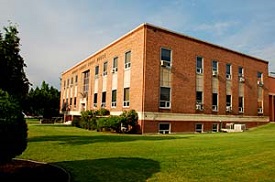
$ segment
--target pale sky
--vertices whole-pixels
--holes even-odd
[[[18,26],[19,36],[21,39],[21,55],[24,59],[27,66],[25,70],[28,78],[34,87],[40,86],[43,80],[60,90],[60,79],[61,73],[94,53],[98,50],[145,22],[187,35],[243,53],[269,61],[269,71],[275,71],[275,0],[0,0],[0,29],[3,33],[3,27],[9,25],[9,21]]]

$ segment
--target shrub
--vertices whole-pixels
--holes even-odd
[[[97,122],[97,126],[99,130],[106,129],[104,130],[109,130],[111,129],[117,131],[115,132],[120,132],[121,123],[123,118],[119,116],[108,116],[110,117],[99,118]]]
[[[17,101],[11,98],[11,97],[7,92],[3,91],[0,88],[0,163],[5,163],[9,162],[15,157],[22,154],[25,150],[27,146],[27,125],[25,120],[21,109]]]
[[[99,110],[95,112],[96,115],[101,116],[106,116],[110,115],[110,111],[104,108],[100,108]]]
[[[138,115],[136,111],[134,110],[128,110],[130,111],[125,111],[119,116],[123,117],[122,121],[123,125],[127,126],[131,126],[130,132],[132,133],[136,133],[136,127],[138,123]]]
[[[82,111],[81,114],[79,125],[82,128],[90,130],[93,130],[97,128],[96,119],[96,115],[94,111],[93,110],[90,110],[86,111]]]

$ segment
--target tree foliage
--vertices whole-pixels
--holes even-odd
[[[30,90],[25,101],[24,107],[24,111],[29,114],[34,115],[41,115],[45,118],[50,118],[59,114],[59,108],[60,92],[52,86],[50,86],[44,81],[43,81],[40,88],[38,87],[35,88]]]
[[[11,25],[9,26],[4,28],[5,33],[4,34],[0,32],[0,84],[0,88],[5,91],[6,91],[15,98],[21,103],[22,99],[27,95],[30,83],[29,82],[24,71],[24,67],[26,67],[26,63],[25,65],[24,60],[19,54],[20,50],[20,38],[18,37],[18,33],[19,33],[16,27],[16,26]]]
[[[8,162],[13,158],[21,154],[26,149],[27,145],[27,125],[25,121],[24,117],[21,111],[20,105],[18,104],[17,100],[13,99],[8,93],[0,89],[0,163],[4,163]]]
[[[26,122],[22,113],[22,104],[27,93],[29,88],[30,83],[29,82],[24,71],[25,64],[23,58],[19,55],[20,49],[20,38],[17,36],[19,32],[15,26],[11,25],[4,28],[4,33],[0,32],[0,163],[10,162],[9,161],[16,156],[21,154],[25,150],[27,146],[27,126]]]

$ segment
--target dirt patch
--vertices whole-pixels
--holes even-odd
[[[33,161],[18,160],[14,160],[9,163],[1,165],[0,166],[0,181],[3,182],[8,182],[27,181],[48,182],[68,182],[69,180],[69,176],[67,172],[60,168],[49,164],[33,162]]]

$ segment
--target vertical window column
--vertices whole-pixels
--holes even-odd
[[[98,65],[96,66],[95,67],[94,83],[94,88],[93,103],[93,107],[95,107],[95,109],[98,105],[98,98],[97,100],[98,96],[98,86],[99,82],[98,84],[99,78],[99,65]]]
[[[196,106],[195,104],[196,111],[203,111],[204,109],[203,105],[204,103],[203,93],[204,91],[204,83],[203,66],[203,57],[199,56],[197,56],[196,59]]]
[[[225,74],[226,78],[226,108],[225,108],[227,113],[231,113],[232,111],[232,65],[230,64],[226,64],[226,76]]]
[[[218,112],[218,98],[219,88],[218,71],[218,61],[214,60],[212,62],[212,111],[214,112]]]
[[[170,109],[171,107],[171,69],[172,63],[171,65],[172,59],[172,51],[170,50],[165,48],[161,48],[160,59],[160,90],[159,103],[159,107],[163,109]]]
[[[238,70],[239,86],[239,102],[238,106],[239,110],[239,113],[243,114],[244,112],[244,84],[245,80],[244,75],[244,69],[243,67],[239,67]]]
[[[258,114],[261,115],[263,114],[263,94],[264,90],[263,88],[264,84],[263,79],[263,73],[261,72],[257,72],[257,77],[258,93]]]
[[[129,51],[125,53],[124,70],[124,92],[123,103],[123,107],[129,107],[130,105],[130,89],[131,73],[131,51]]]

